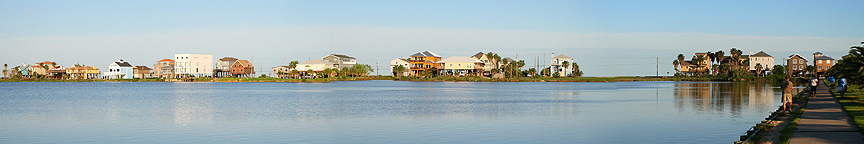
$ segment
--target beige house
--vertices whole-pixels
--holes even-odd
[[[135,66],[131,69],[133,69],[133,78],[149,78],[153,77],[152,69],[146,66]]]
[[[396,59],[391,60],[390,65],[391,75],[396,76],[396,72],[394,71],[393,71],[396,66],[400,66],[400,65],[406,69],[400,74],[398,75],[403,76],[408,76],[410,73],[410,61],[406,59],[398,58]]]
[[[284,78],[288,77],[288,76],[293,69],[292,69],[288,66],[277,66],[272,68],[272,74],[274,74],[279,78]]]
[[[480,74],[483,70],[484,66],[485,66],[483,62],[469,57],[461,56],[453,56],[455,57],[450,57],[446,59],[439,61],[439,63],[443,63],[443,68],[440,72],[444,75],[457,76],[467,76],[472,75],[476,76]]]

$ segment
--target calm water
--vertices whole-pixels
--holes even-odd
[[[556,83],[485,83],[451,82],[355,81],[326,83],[0,83],[0,143],[201,143],[482,143],[731,143],[748,128],[761,120],[780,105],[781,90],[772,84],[757,83],[677,82]]]

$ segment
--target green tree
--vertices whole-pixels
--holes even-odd
[[[763,68],[764,67],[760,64],[762,63],[758,63],[755,65],[756,73],[757,71],[757,76],[761,76]]]
[[[551,73],[550,67],[547,67],[542,70],[541,71],[541,75],[546,76],[551,76],[551,75],[550,71]]]
[[[488,52],[486,55],[488,60],[494,64],[496,70],[493,70],[493,73],[497,73],[500,72],[496,69],[499,69],[499,63],[502,61],[500,57],[496,53]]]
[[[583,72],[580,70],[579,65],[575,62],[573,62],[572,65],[573,70],[572,75],[575,77],[582,77]]]
[[[568,61],[564,61],[561,63],[565,70],[568,69],[568,68],[570,64]]]
[[[401,76],[399,77],[403,76],[404,72],[408,69],[406,68],[405,67],[401,65],[396,65],[398,66],[394,66],[392,70],[393,71],[393,75],[396,76]]]
[[[9,77],[7,76],[8,70],[7,71],[8,68],[8,64],[5,64],[4,62],[4,68],[3,72],[4,74],[4,78]]]
[[[298,64],[300,63],[297,61],[292,61],[289,63],[289,67],[292,69],[295,69],[297,65]]]
[[[678,68],[680,64],[679,60],[675,59],[675,61],[674,59],[672,63],[674,67],[674,69],[676,72],[677,74],[679,71],[679,69]]]
[[[307,70],[305,75],[310,76],[312,76],[314,72],[312,69],[309,69]]]

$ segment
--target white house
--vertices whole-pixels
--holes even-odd
[[[340,69],[344,68],[348,68],[352,67],[357,64],[356,59],[356,58],[345,55],[339,54],[331,54],[326,56],[322,57],[322,60],[330,63],[333,65],[330,67]]]
[[[299,71],[300,72],[306,72],[309,70],[311,70],[316,72],[320,72],[327,68],[334,68],[332,63],[326,61],[320,60],[311,60],[303,62],[297,64],[295,69]]]
[[[573,58],[567,57],[569,56],[561,55],[555,56],[554,53],[552,55],[550,69],[550,74],[553,74],[557,72],[559,73],[559,76],[570,76],[572,73],[572,68]],[[568,63],[565,67],[564,63],[566,62]]]
[[[494,59],[490,60],[487,56],[487,55],[482,52],[478,52],[478,53],[472,56],[471,58],[482,62],[484,65],[485,66],[481,69],[485,72],[488,72],[496,68],[493,61],[494,61]],[[499,67],[504,64],[499,63]]]
[[[113,62],[108,66],[108,70],[102,74],[107,79],[131,79],[134,77],[133,72],[133,66],[127,62],[126,62],[122,59],[115,62]]]
[[[216,61],[215,72],[215,76],[218,77],[222,77],[231,75],[231,68],[232,64],[236,62],[238,60],[237,58],[229,57],[224,57],[217,60]]]
[[[204,54],[175,54],[175,74],[181,77],[185,76],[190,75],[197,77],[208,77],[212,76],[213,72],[213,59],[212,55]]]
[[[770,55],[762,51],[759,52],[755,54],[751,54],[748,59],[750,64],[749,66],[749,70],[754,72],[757,70],[756,67],[757,64],[761,65],[762,67],[763,72],[767,72],[771,70],[773,68],[774,64],[774,58]]]
[[[406,76],[410,74],[410,61],[409,61],[406,59],[399,58],[391,60],[390,65],[391,74],[395,76],[396,72],[392,71],[396,66],[400,66],[400,65],[406,69],[404,70],[406,71],[402,72],[401,76]]]

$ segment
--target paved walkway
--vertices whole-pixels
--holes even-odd
[[[849,144],[851,143],[864,144],[864,135],[862,135],[842,108],[842,106],[837,102],[828,89],[829,88],[822,83],[816,88],[816,94],[810,99],[805,110],[801,116],[797,128],[790,141],[790,144],[802,144],[825,143],[840,143]]]

